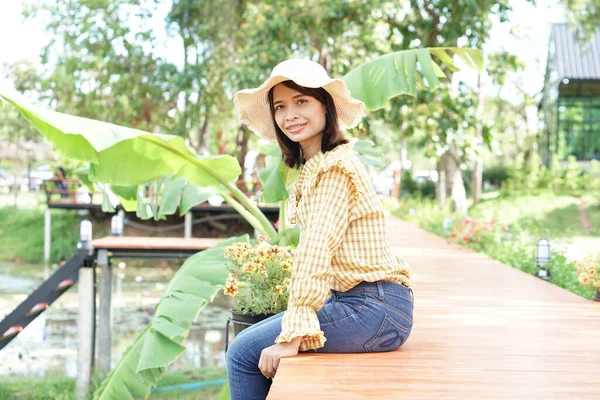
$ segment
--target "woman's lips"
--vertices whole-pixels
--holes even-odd
[[[293,134],[295,134],[300,133],[307,124],[306,123],[304,124],[299,124],[293,125],[287,128],[287,131]]]

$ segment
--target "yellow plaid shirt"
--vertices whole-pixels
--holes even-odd
[[[323,347],[326,339],[321,329],[316,312],[321,309],[331,289],[344,292],[364,281],[372,282],[383,280],[395,282],[410,286],[410,277],[407,264],[390,252],[386,239],[383,208],[364,166],[352,148],[354,143],[347,143],[325,153],[319,152],[308,160],[303,166],[293,194],[289,200],[290,222],[298,225],[301,233],[299,244],[294,254],[294,266],[289,287],[289,304],[282,320],[282,331],[275,343],[290,342],[294,337],[302,336],[301,351]]]

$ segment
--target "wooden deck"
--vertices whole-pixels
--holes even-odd
[[[167,237],[136,237],[126,236],[124,237],[112,236],[102,238],[93,240],[92,244],[95,249],[108,251],[109,256],[116,258],[155,258],[184,259],[200,251],[209,249],[225,239],[215,238],[189,238]]]
[[[558,399],[600,399],[600,303],[589,301],[551,284],[432,235],[392,217],[387,217],[388,239],[397,254],[402,255],[410,263],[415,294],[414,327],[410,338],[402,348],[393,353],[334,355],[304,354],[281,362],[268,399],[345,399],[371,398],[394,399]]]
[[[107,249],[111,250],[116,249],[170,250],[204,250],[210,248],[224,240],[223,239],[213,238],[189,238],[167,237],[143,237],[125,236],[121,237],[117,236],[109,236],[103,238],[94,240],[92,243],[95,249]]]

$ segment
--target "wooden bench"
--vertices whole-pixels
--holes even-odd
[[[396,253],[403,256],[410,263],[415,297],[414,328],[406,344],[396,352],[361,354],[305,354],[282,360],[269,395],[268,400],[291,399],[455,399],[459,400],[504,399],[598,399],[600,391],[600,304],[587,300],[559,287],[445,240],[392,217],[387,217],[388,239]]]

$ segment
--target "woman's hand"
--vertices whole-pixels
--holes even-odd
[[[278,344],[265,348],[261,353],[261,355],[258,366],[263,375],[267,378],[273,378],[278,368],[279,364],[281,358],[292,357],[297,356],[302,337],[296,337],[291,342]]]

